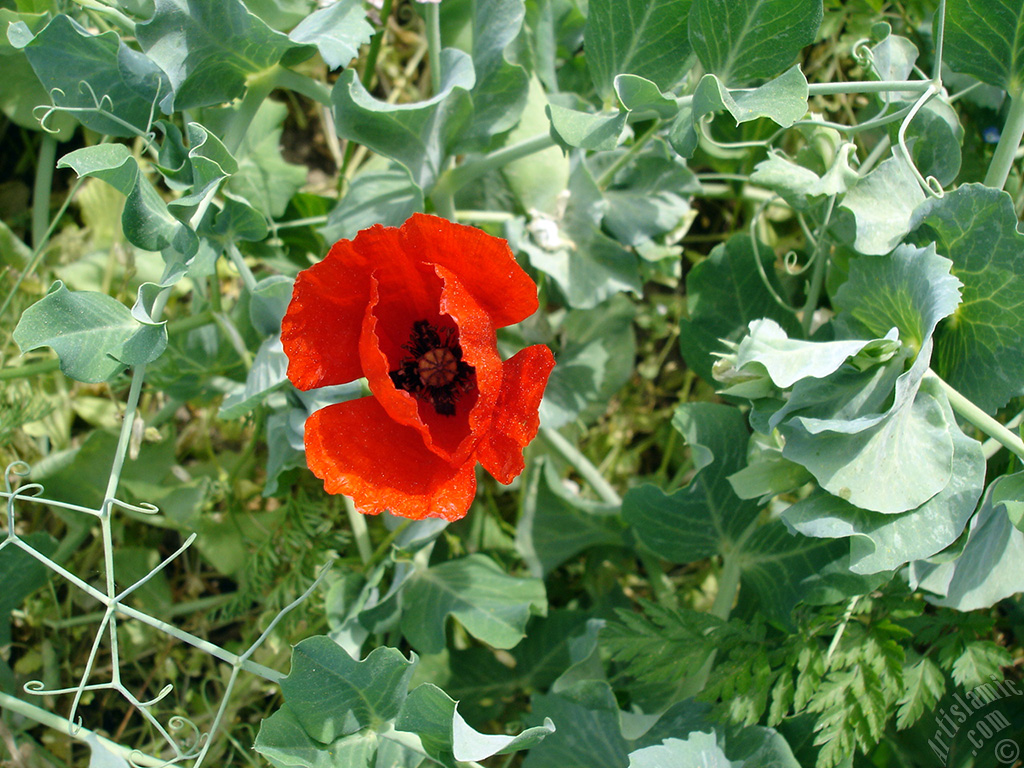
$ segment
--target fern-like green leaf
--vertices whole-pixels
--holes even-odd
[[[1012,664],[1012,658],[1007,650],[994,642],[986,640],[976,640],[966,644],[963,651],[953,664],[952,669],[952,677],[957,684],[965,688],[970,689],[985,683],[992,682],[990,675],[994,675],[998,680],[1003,679],[999,668]]]
[[[898,730],[902,730],[914,724],[925,712],[933,709],[945,691],[945,678],[937,664],[928,657],[923,657],[906,667],[903,672],[904,690],[898,704],[896,724]]]

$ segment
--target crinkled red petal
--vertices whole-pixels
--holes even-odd
[[[535,345],[524,349],[503,363],[502,385],[490,431],[479,444],[477,458],[484,468],[500,482],[508,484],[524,470],[523,448],[533,440],[539,429],[538,411],[544,390],[555,361],[551,352],[545,345]]]
[[[402,227],[407,247],[415,260],[440,265],[451,271],[489,316],[494,327],[499,328],[519,322],[534,313],[538,307],[537,289],[530,277],[517,263],[505,240],[491,236],[476,228],[454,223],[442,218],[423,214],[414,214]]]
[[[426,449],[417,431],[392,420],[375,399],[367,397],[330,406],[315,412],[307,419],[305,430],[306,458],[311,471],[324,481],[326,491],[333,494],[343,493],[352,497],[358,512],[375,515],[387,509],[397,515],[413,519],[433,517],[455,520],[464,517],[475,496],[476,483],[473,462],[452,465]]]
[[[384,288],[371,281],[370,304],[363,325],[359,348],[364,372],[371,390],[391,418],[418,431],[427,448],[447,461],[460,464],[468,460],[482,434],[488,432],[501,387],[502,363],[497,353],[495,331],[488,314],[479,306],[452,272],[437,265],[437,277],[443,285],[437,305],[444,316],[439,318],[424,318],[439,326],[454,324],[458,331],[464,361],[475,368],[474,388],[458,397],[454,416],[439,415],[430,400],[421,400],[395,387],[388,373],[398,367],[398,362],[389,358],[381,342],[380,330],[391,323],[380,303]]]
[[[321,262],[299,273],[293,289],[293,296],[282,322],[282,343],[289,362],[287,375],[297,388],[304,390],[351,381],[363,375],[358,356],[358,346],[361,323],[368,299],[369,277],[362,259],[355,251],[350,241],[339,241]]]

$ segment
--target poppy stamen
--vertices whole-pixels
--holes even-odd
[[[472,388],[474,368],[462,361],[462,352],[454,329],[445,329],[442,333],[425,319],[414,323],[409,342],[402,347],[411,354],[400,362],[399,368],[389,374],[396,388],[404,390],[420,399],[430,401],[439,415],[452,416],[455,412],[455,404],[458,396]]]

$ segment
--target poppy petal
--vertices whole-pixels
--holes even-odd
[[[402,227],[409,250],[417,259],[442,266],[454,273],[476,301],[490,317],[494,327],[499,328],[519,322],[534,313],[538,307],[537,287],[527,273],[518,265],[506,240],[492,236],[474,227],[454,223],[442,218],[423,214],[414,214]]]
[[[418,400],[407,392],[396,388],[388,373],[397,366],[385,354],[378,329],[391,321],[383,315],[386,311],[378,302],[383,290],[373,278],[371,282],[369,309],[364,320],[359,349],[363,367],[370,389],[391,418],[418,431],[427,448],[447,461],[460,464],[468,459],[481,435],[489,431],[501,386],[503,365],[496,351],[495,331],[488,315],[476,302],[453,273],[437,265],[435,269],[443,285],[437,307],[456,324],[464,362],[474,367],[474,389],[458,397],[454,415],[440,415],[429,400]]]
[[[501,483],[508,484],[524,470],[523,450],[536,435],[539,428],[538,410],[549,375],[556,362],[551,352],[545,345],[534,345],[524,349],[503,363],[502,386],[490,432],[478,446],[477,461]]]
[[[399,516],[415,519],[434,517],[455,520],[464,517],[475,496],[476,484],[473,461],[454,466],[426,449],[417,431],[392,420],[374,398],[367,397],[326,407],[313,413],[307,420],[305,430],[307,463],[315,475],[323,480],[326,492],[347,494],[352,497],[357,511],[366,514],[378,514],[386,509]]]
[[[359,333],[368,298],[368,274],[358,266],[362,260],[353,250],[350,241],[339,241],[322,261],[299,273],[294,284],[292,299],[282,321],[282,343],[289,361],[287,376],[296,387],[302,390],[348,382],[363,376],[358,357]]]

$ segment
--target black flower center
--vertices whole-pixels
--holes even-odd
[[[454,329],[439,330],[425,319],[414,323],[409,342],[402,347],[411,354],[401,361],[398,369],[390,372],[390,377],[396,388],[407,391],[419,399],[431,402],[439,415],[450,416],[455,415],[455,404],[459,396],[473,387],[474,368],[463,361],[462,354]]]

